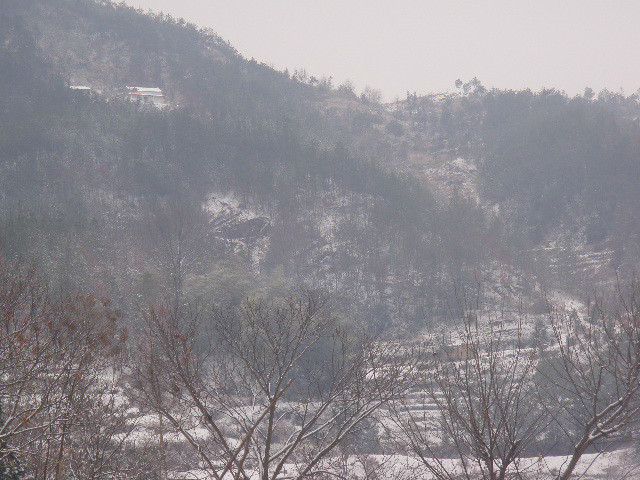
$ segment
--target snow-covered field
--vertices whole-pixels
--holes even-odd
[[[330,458],[326,462],[326,469],[333,472],[335,478],[345,478],[355,480],[429,480],[437,478],[415,457],[393,454],[395,455],[368,455]],[[609,453],[599,454],[585,454],[572,478],[584,480],[635,480],[640,478],[640,467],[631,459],[639,457],[633,449],[621,449]],[[519,478],[527,480],[550,480],[556,478],[557,474],[568,461],[567,456],[549,456],[542,458],[525,458],[515,465],[509,478]],[[191,470],[183,472],[174,472],[169,478],[173,480],[210,480],[215,477],[205,470]],[[463,469],[459,459],[443,459],[442,463],[450,474],[454,477],[463,473]],[[295,475],[297,468],[295,464],[289,464],[280,478],[284,480]],[[480,480],[483,475],[471,466],[468,473],[477,475]],[[258,479],[258,475],[255,471],[252,479]],[[232,479],[232,474],[228,474],[225,478]]]

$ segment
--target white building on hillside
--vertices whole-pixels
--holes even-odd
[[[159,108],[163,108],[168,105],[164,94],[160,88],[154,87],[137,87],[127,86],[127,96],[129,100],[140,105],[153,105]]]
[[[70,85],[69,87],[71,90],[88,93],[92,93],[92,89],[90,86],[80,85]]]

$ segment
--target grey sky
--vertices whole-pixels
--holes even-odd
[[[630,94],[640,88],[640,0],[546,0],[524,1],[515,0],[467,1],[444,0],[127,0],[128,5],[165,12],[213,29],[246,57],[270,64],[279,69],[305,68],[310,75],[334,77],[334,85],[350,78],[359,90],[368,85],[380,89],[385,98],[404,97],[407,90],[423,93],[453,90],[455,79],[468,80],[476,76],[487,86],[506,88],[527,88],[556,87],[570,94],[581,93],[587,85],[598,91],[603,88]]]

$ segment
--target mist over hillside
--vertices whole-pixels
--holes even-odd
[[[8,109],[4,118],[5,150],[3,228],[2,246],[6,257],[42,263],[55,284],[64,289],[97,288],[129,310],[142,299],[143,282],[167,286],[177,274],[185,286],[228,266],[232,255],[237,274],[263,283],[276,272],[289,278],[289,287],[304,285],[328,292],[351,314],[385,328],[395,325],[418,326],[434,312],[447,313],[453,286],[468,286],[492,272],[495,260],[484,239],[489,238],[518,269],[521,245],[510,243],[496,218],[460,196],[436,200],[427,186],[393,168],[394,145],[387,146],[387,154],[376,154],[384,147],[367,140],[388,121],[382,141],[394,140],[393,121],[381,106],[347,91],[286,75],[242,58],[217,37],[171,19],[148,17],[126,7],[62,1],[14,5],[10,29],[4,30],[7,42],[17,42],[25,51],[5,49],[6,63],[15,62],[19,68],[7,68],[22,76],[5,80],[3,98],[26,122],[20,125]],[[144,231],[160,218],[169,223],[166,228],[189,228],[193,233],[182,272],[168,272]],[[161,86],[171,107],[163,110],[139,108],[124,99],[122,89],[131,84]],[[238,218],[219,218],[204,205],[231,198]],[[253,210],[265,225],[254,234],[242,214]],[[170,224],[187,208],[192,226]],[[232,295],[237,301],[249,293],[242,282]],[[67,88],[71,85],[91,85],[92,94]],[[32,92],[44,97],[34,101]]]
[[[302,71],[281,72],[243,56],[213,32],[161,14],[145,14],[123,4],[89,0],[6,0],[0,13],[0,303],[3,326],[0,385],[0,463],[10,478],[181,478],[254,478],[305,478],[341,468],[363,480],[388,471],[352,464],[357,455],[396,455],[388,467],[396,473],[397,455],[423,460],[426,478],[453,478],[473,450],[494,447],[465,478],[499,478],[481,472],[501,459],[505,476],[516,460],[556,455],[558,478],[571,478],[582,455],[596,455],[611,437],[633,446],[640,374],[636,270],[640,255],[640,96],[601,92],[572,97],[553,89],[539,92],[488,90],[476,79],[456,82],[458,94],[416,96],[385,105],[373,89],[357,94],[348,82],[338,86]],[[448,418],[473,418],[478,384],[500,385],[484,399],[482,432],[523,431],[489,446],[468,446],[458,432],[478,425],[447,425]],[[102,452],[105,470],[92,470],[98,460],[70,446],[84,443]],[[548,423],[539,407],[553,400],[558,408]],[[603,301],[613,286],[615,306]],[[428,462],[461,457],[452,464]],[[338,446],[346,463],[338,468]],[[452,387],[444,378],[467,382]],[[517,413],[506,390],[519,402]]]

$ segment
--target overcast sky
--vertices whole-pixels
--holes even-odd
[[[433,93],[454,90],[455,79],[468,80],[477,76],[485,86],[516,89],[554,87],[571,94],[582,93],[587,85],[598,91],[603,88],[631,94],[640,88],[640,0],[526,0],[457,1],[453,0],[125,0],[132,6],[164,12],[212,29],[236,48],[243,56],[267,63],[281,70],[303,68],[312,76],[332,76],[336,85],[349,78],[359,90],[368,85],[381,90],[385,98],[404,97],[406,92]]]

